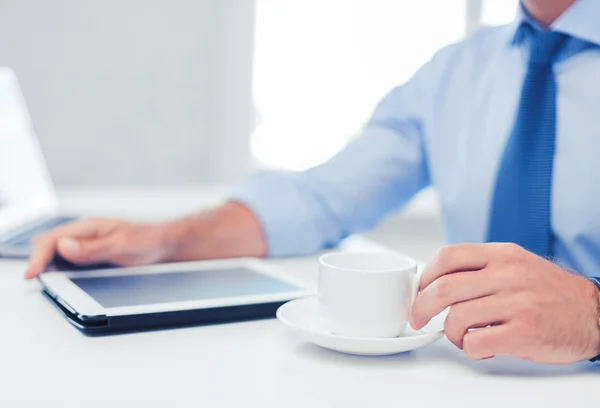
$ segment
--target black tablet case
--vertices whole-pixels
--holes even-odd
[[[75,311],[45,288],[43,292],[52,303],[57,307],[70,323],[84,333],[90,335],[104,335],[182,327],[268,318],[274,317],[277,309],[287,301],[246,305],[163,312],[122,316],[101,316],[87,317],[78,315]]]

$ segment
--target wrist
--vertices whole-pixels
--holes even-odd
[[[237,257],[261,257],[266,255],[266,241],[260,224],[256,216],[243,204],[236,202],[228,202],[218,207],[183,219],[168,222],[164,226],[164,235],[165,261],[180,261]]]

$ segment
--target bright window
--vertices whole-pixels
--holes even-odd
[[[492,26],[506,24],[513,20],[517,12],[519,1],[517,0],[483,0],[482,14],[481,19],[481,24]]]
[[[467,1],[429,0],[307,0],[301,1],[257,0],[254,79],[254,101],[258,118],[258,124],[251,141],[253,155],[259,166],[296,170],[302,170],[324,162],[344,147],[365,123],[378,101],[394,86],[405,82],[440,48],[463,38],[467,25]],[[515,0],[485,0],[480,9],[488,24],[506,20],[510,14],[514,15]]]

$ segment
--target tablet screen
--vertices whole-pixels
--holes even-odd
[[[246,268],[222,269],[191,271],[134,275],[70,278],[72,282],[94,299],[105,308],[143,305],[186,301],[205,300],[236,297],[240,296],[274,294],[299,290],[299,288],[284,282]]]

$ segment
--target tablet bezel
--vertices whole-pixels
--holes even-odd
[[[200,309],[268,303],[285,301],[313,294],[306,283],[285,274],[262,260],[250,258],[187,262],[152,265],[146,266],[71,272],[60,271],[52,272],[46,272],[38,277],[46,290],[78,315],[86,318],[100,316],[110,317]],[[73,282],[69,278],[134,275],[141,275],[161,273],[172,273],[190,271],[222,269],[232,268],[247,268],[253,271],[279,280],[299,288],[298,290],[278,293],[240,296],[217,299],[209,299],[190,301],[183,301],[148,305],[113,307],[104,307]]]

